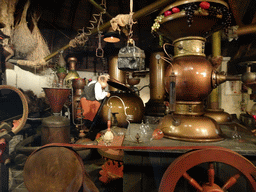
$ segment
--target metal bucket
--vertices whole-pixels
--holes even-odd
[[[64,117],[60,116],[52,116],[45,118],[42,120],[41,137],[41,144],[43,145],[51,143],[69,143],[70,139],[70,120]]]

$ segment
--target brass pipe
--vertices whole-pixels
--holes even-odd
[[[221,54],[221,31],[216,31],[218,32],[213,33],[212,38],[212,55],[213,57],[220,56]],[[213,109],[217,109],[219,108],[218,93],[218,88],[214,88],[208,98],[209,100],[209,104],[208,108]]]
[[[88,0],[95,8],[102,12],[107,11],[105,10],[104,9],[104,8],[98,4],[93,0]],[[114,18],[107,12],[105,12],[105,15],[109,17],[110,19]]]
[[[227,75],[226,80],[227,81],[241,81],[242,79],[242,77],[240,76],[235,76]]]
[[[143,16],[150,14],[156,11],[162,7],[175,0],[159,0],[149,5],[134,13],[133,18],[134,20],[138,19]],[[63,47],[52,53],[43,59],[46,61],[50,60],[52,57],[56,56],[59,52],[63,51],[71,46],[68,44]],[[102,31],[103,31],[111,26],[110,21],[108,21],[100,26],[99,30]],[[93,29],[91,32],[91,35],[95,34],[97,31],[97,29]]]
[[[159,52],[155,52],[150,55],[150,65],[149,63],[150,71],[150,99],[153,100],[159,100],[163,101],[164,100],[165,92],[164,75],[166,67],[166,62],[160,58],[165,56],[165,55],[163,51],[157,51]]]
[[[118,56],[116,55],[110,57],[108,62],[109,70],[109,74],[111,78],[112,79],[116,80],[123,84],[127,83],[126,82],[126,72],[118,69]],[[109,90],[112,92],[118,91],[118,89],[114,87],[110,86],[109,85]]]
[[[224,112],[224,110],[219,107],[219,92],[218,88],[214,88],[216,89],[213,89],[211,94],[209,95],[208,100],[209,101],[208,108],[206,111],[205,116],[208,117],[212,118],[218,123],[228,122],[231,121],[231,117],[228,113]],[[213,57],[217,57],[221,56],[221,31],[216,31],[218,32],[213,33],[212,40],[212,53]],[[221,72],[216,74],[216,84],[218,85],[226,81],[227,79],[227,75],[224,73]],[[237,77],[231,76],[229,76],[229,80],[233,79],[237,79]]]
[[[240,27],[239,25],[239,28],[237,30],[237,35],[239,36],[249,34],[256,33],[256,24],[248,24],[250,25],[245,25]]]
[[[214,57],[221,56],[221,31],[218,31],[212,34],[212,56]]]
[[[45,61],[47,61],[51,59],[53,57],[60,53],[60,52],[65,50],[71,46],[68,44],[67,45],[63,47],[52,53],[44,58]]]

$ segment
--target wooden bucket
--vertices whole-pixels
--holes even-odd
[[[76,152],[71,149],[65,147],[57,146],[45,146],[37,150],[32,153],[27,160],[24,167],[24,182],[27,189],[31,192],[48,192],[69,191],[76,192],[80,190],[82,186],[87,188],[91,188],[91,191],[98,191],[96,187],[89,177],[87,173],[85,172],[83,163],[81,158]]]

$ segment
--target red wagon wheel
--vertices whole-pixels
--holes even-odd
[[[248,160],[242,156],[237,153],[227,149],[221,148],[216,149],[210,148],[209,149],[205,149],[189,152],[175,159],[165,172],[160,183],[159,192],[173,192],[178,182],[182,177],[188,181],[189,185],[196,189],[197,191],[206,192],[223,192],[228,190],[232,186],[236,184],[240,176],[244,176],[246,179],[252,191],[256,191],[256,180],[255,182],[256,167]],[[227,179],[224,185],[220,186],[215,183],[215,175],[214,162],[219,163],[223,163],[228,165],[237,170],[237,173]],[[194,167],[204,163],[209,163],[208,170],[206,177],[208,174],[208,182],[202,183],[204,184],[198,182],[188,174],[188,170]]]

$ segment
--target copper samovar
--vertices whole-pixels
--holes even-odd
[[[226,80],[225,75],[216,72],[210,62],[206,58],[204,52],[205,42],[205,38],[192,36],[177,39],[173,42],[175,55],[171,66],[169,65],[165,73],[165,89],[170,95],[171,76],[175,76],[176,103],[169,103],[174,106],[174,112],[165,116],[160,123],[158,127],[162,129],[166,137],[176,139],[195,141],[211,141],[222,140],[220,128],[216,121],[202,115],[205,113],[203,100],[210,94],[213,88]]]
[[[162,119],[158,126],[164,133],[165,137],[180,140],[201,142],[218,141],[223,139],[221,130],[217,122],[213,119],[206,116],[203,116],[205,112],[204,107],[204,101],[214,88],[226,81],[226,75],[215,70],[210,61],[206,60],[205,49],[205,42],[207,37],[212,33],[222,28],[221,24],[221,20],[224,19],[224,14],[217,16],[219,17],[209,16],[209,11],[199,12],[196,9],[193,14],[193,23],[187,23],[187,14],[184,10],[164,17],[160,23],[159,33],[168,37],[173,40],[174,52],[173,60],[166,70],[164,79],[166,92],[168,92],[170,97],[170,106],[171,112]],[[167,11],[172,10],[175,6],[181,9],[195,3],[199,7],[200,1],[196,0],[192,0],[190,1],[177,1],[164,9],[159,15],[163,14]],[[210,0],[211,6],[218,6],[222,8],[226,11],[227,5],[224,1],[218,0],[214,1]]]

